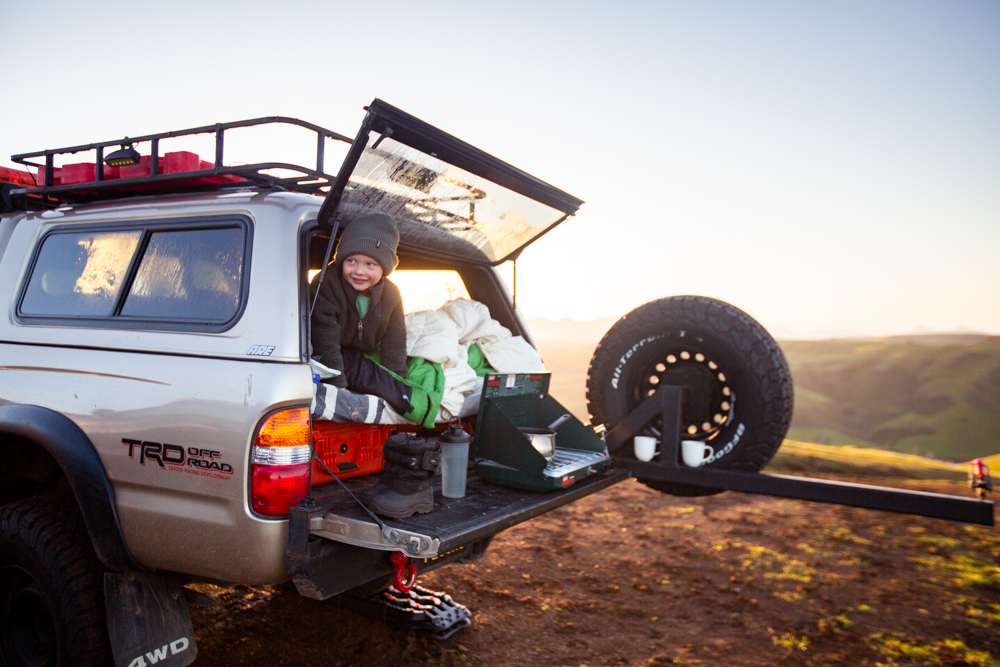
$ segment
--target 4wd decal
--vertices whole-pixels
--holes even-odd
[[[149,462],[155,463],[161,468],[221,479],[230,479],[234,471],[231,465],[221,461],[221,451],[192,447],[185,448],[178,445],[124,438],[121,443],[129,447],[129,457],[135,459],[137,455],[140,465],[144,466]]]
[[[157,663],[168,659],[168,648],[171,657],[172,656],[187,650],[190,645],[189,641],[186,637],[182,637],[170,643],[145,654],[145,656],[141,655],[132,660],[128,667],[148,667]]]

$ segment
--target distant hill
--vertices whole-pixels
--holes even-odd
[[[789,438],[820,443],[874,446],[894,451],[963,460],[1000,453],[1000,337],[972,334],[902,336],[863,340],[787,341],[780,342],[790,365],[795,385],[795,409]]]
[[[788,438],[801,441],[874,448],[961,461],[1000,453],[1000,336],[969,334],[932,334],[869,339],[780,341],[792,371],[795,388],[795,410]],[[586,373],[593,350],[603,332],[593,334],[599,320],[588,323],[556,322],[544,332],[531,320],[542,356],[553,375],[551,394],[585,422],[589,420],[585,398]],[[991,465],[1000,477],[1000,459]],[[607,317],[607,327],[614,323]]]
[[[587,370],[597,342],[579,342],[537,339],[539,350],[546,367],[552,374],[550,388],[550,394],[584,423],[589,423],[589,416],[585,401]]]
[[[534,318],[528,319],[529,328],[534,339],[539,340],[567,341],[576,342],[591,342],[596,344],[618,319],[613,317],[603,317],[585,321],[576,321],[568,319],[562,319],[555,321],[544,318]]]

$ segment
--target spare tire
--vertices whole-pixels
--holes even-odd
[[[757,472],[771,460],[784,438],[791,420],[793,399],[792,381],[786,360],[777,343],[758,322],[734,306],[716,299],[694,296],[674,296],[643,304],[619,320],[604,336],[592,357],[587,380],[587,400],[592,423],[613,427],[663,384],[689,387],[682,412],[680,440],[702,440],[714,451],[706,465],[715,468]],[[720,491],[708,488],[639,478],[640,482],[660,491],[682,496],[709,495]],[[656,417],[640,434],[661,438],[662,419]],[[626,457],[635,457],[630,445],[614,454]]]

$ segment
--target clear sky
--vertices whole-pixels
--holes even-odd
[[[0,155],[272,114],[296,116],[353,136],[368,102],[377,96],[587,201],[577,217],[527,250],[518,263],[518,303],[528,316],[578,319],[621,314],[646,301],[671,294],[703,294],[731,301],[780,335],[908,333],[919,327],[942,331],[963,327],[1000,334],[1000,3],[995,1],[677,2],[351,2],[62,2],[1,0],[5,82],[0,111]]]

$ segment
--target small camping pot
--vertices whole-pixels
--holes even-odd
[[[555,444],[556,430],[564,423],[572,417],[568,414],[564,414],[545,428],[527,427],[519,427],[519,429],[529,440],[534,448],[546,458],[551,458],[555,450]]]

